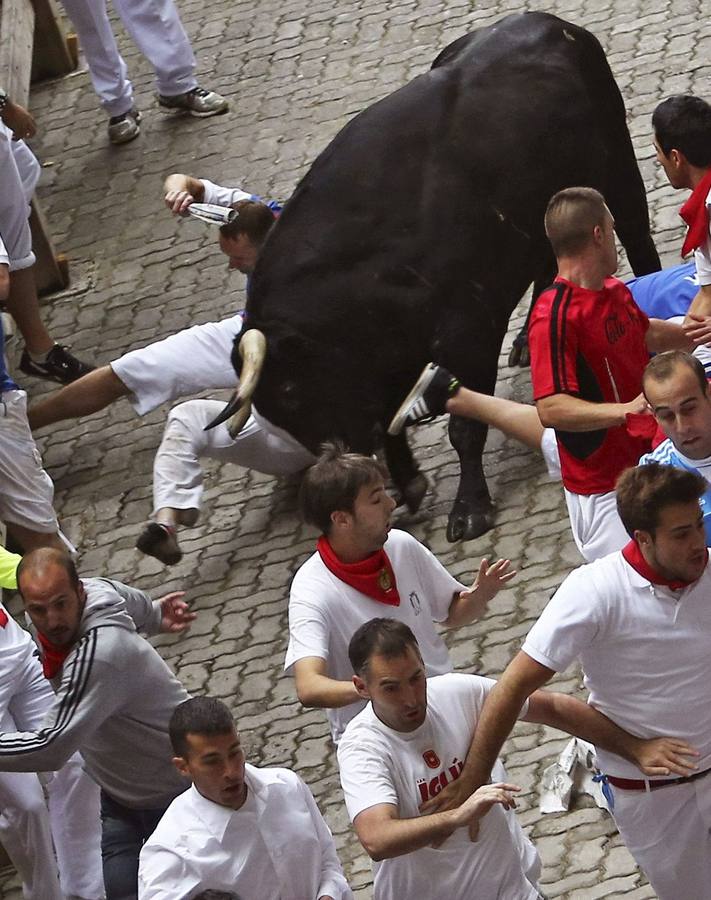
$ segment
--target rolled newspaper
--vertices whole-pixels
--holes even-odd
[[[193,217],[208,223],[220,226],[231,222],[239,216],[238,212],[232,208],[214,204],[194,203],[188,207],[188,214]]]

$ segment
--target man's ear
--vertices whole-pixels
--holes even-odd
[[[358,675],[354,675],[352,679],[354,685],[359,696],[366,700],[371,700],[365,681]]]
[[[182,757],[173,757],[172,761],[179,773],[185,777],[190,778],[190,773],[188,765],[186,760]]]
[[[652,533],[644,530],[635,530],[633,534],[634,539],[640,547],[647,547],[653,545],[653,537]]]
[[[342,528],[347,527],[350,521],[350,513],[344,510],[336,510],[331,513],[330,519],[333,527],[336,528]]]

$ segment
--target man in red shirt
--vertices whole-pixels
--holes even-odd
[[[626,534],[616,511],[614,488],[618,475],[648,450],[656,427],[641,393],[642,374],[651,353],[669,349],[689,349],[710,338],[705,320],[693,319],[683,327],[658,319],[650,319],[637,307],[626,285],[612,276],[618,267],[613,218],[601,195],[592,188],[567,188],[550,199],[545,218],[546,231],[557,259],[558,274],[553,284],[538,297],[530,318],[529,339],[534,399],[541,425],[555,429],[565,491],[574,539],[582,555],[589,562],[626,544]],[[430,367],[423,375],[392,421],[390,432],[443,410],[466,416],[467,391],[459,392],[459,383],[439,367]]]

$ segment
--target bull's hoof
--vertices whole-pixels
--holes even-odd
[[[527,342],[520,342],[514,341],[508,357],[508,366],[512,368],[517,367],[525,368],[530,366],[530,350]]]
[[[418,473],[404,488],[402,492],[402,500],[407,505],[408,511],[412,514],[416,513],[419,509],[428,487],[428,483],[426,478],[422,473]]]
[[[520,368],[525,368],[530,366],[530,350],[527,342],[521,349],[518,364]]]
[[[494,527],[494,510],[492,506],[481,510],[471,509],[462,502],[456,501],[449,517],[447,531],[447,540],[452,543],[462,540],[471,540],[485,533]]]

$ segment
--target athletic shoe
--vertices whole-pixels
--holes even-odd
[[[178,563],[181,559],[183,554],[178,545],[175,530],[169,526],[150,521],[144,528],[136,542],[136,548],[145,554],[154,557],[166,565],[172,565]]]
[[[208,117],[223,113],[227,111],[229,104],[227,99],[217,93],[198,86],[187,92],[173,96],[157,95],[159,105],[166,108],[184,110],[197,117]]]
[[[108,125],[108,135],[110,143],[117,145],[129,142],[136,138],[140,133],[140,128],[141,114],[137,109],[133,108],[126,113],[118,116],[110,117]]]
[[[22,353],[19,365],[20,370],[26,374],[41,378],[52,379],[67,385],[92,371],[96,368],[81,361],[71,354],[65,345],[55,344],[48,354],[44,362],[37,362],[33,360],[26,349]]]
[[[405,426],[423,424],[445,413],[445,404],[459,389],[461,385],[457,378],[444,368],[433,363],[427,363],[415,384],[395,414],[387,430],[390,436],[397,436]]]

